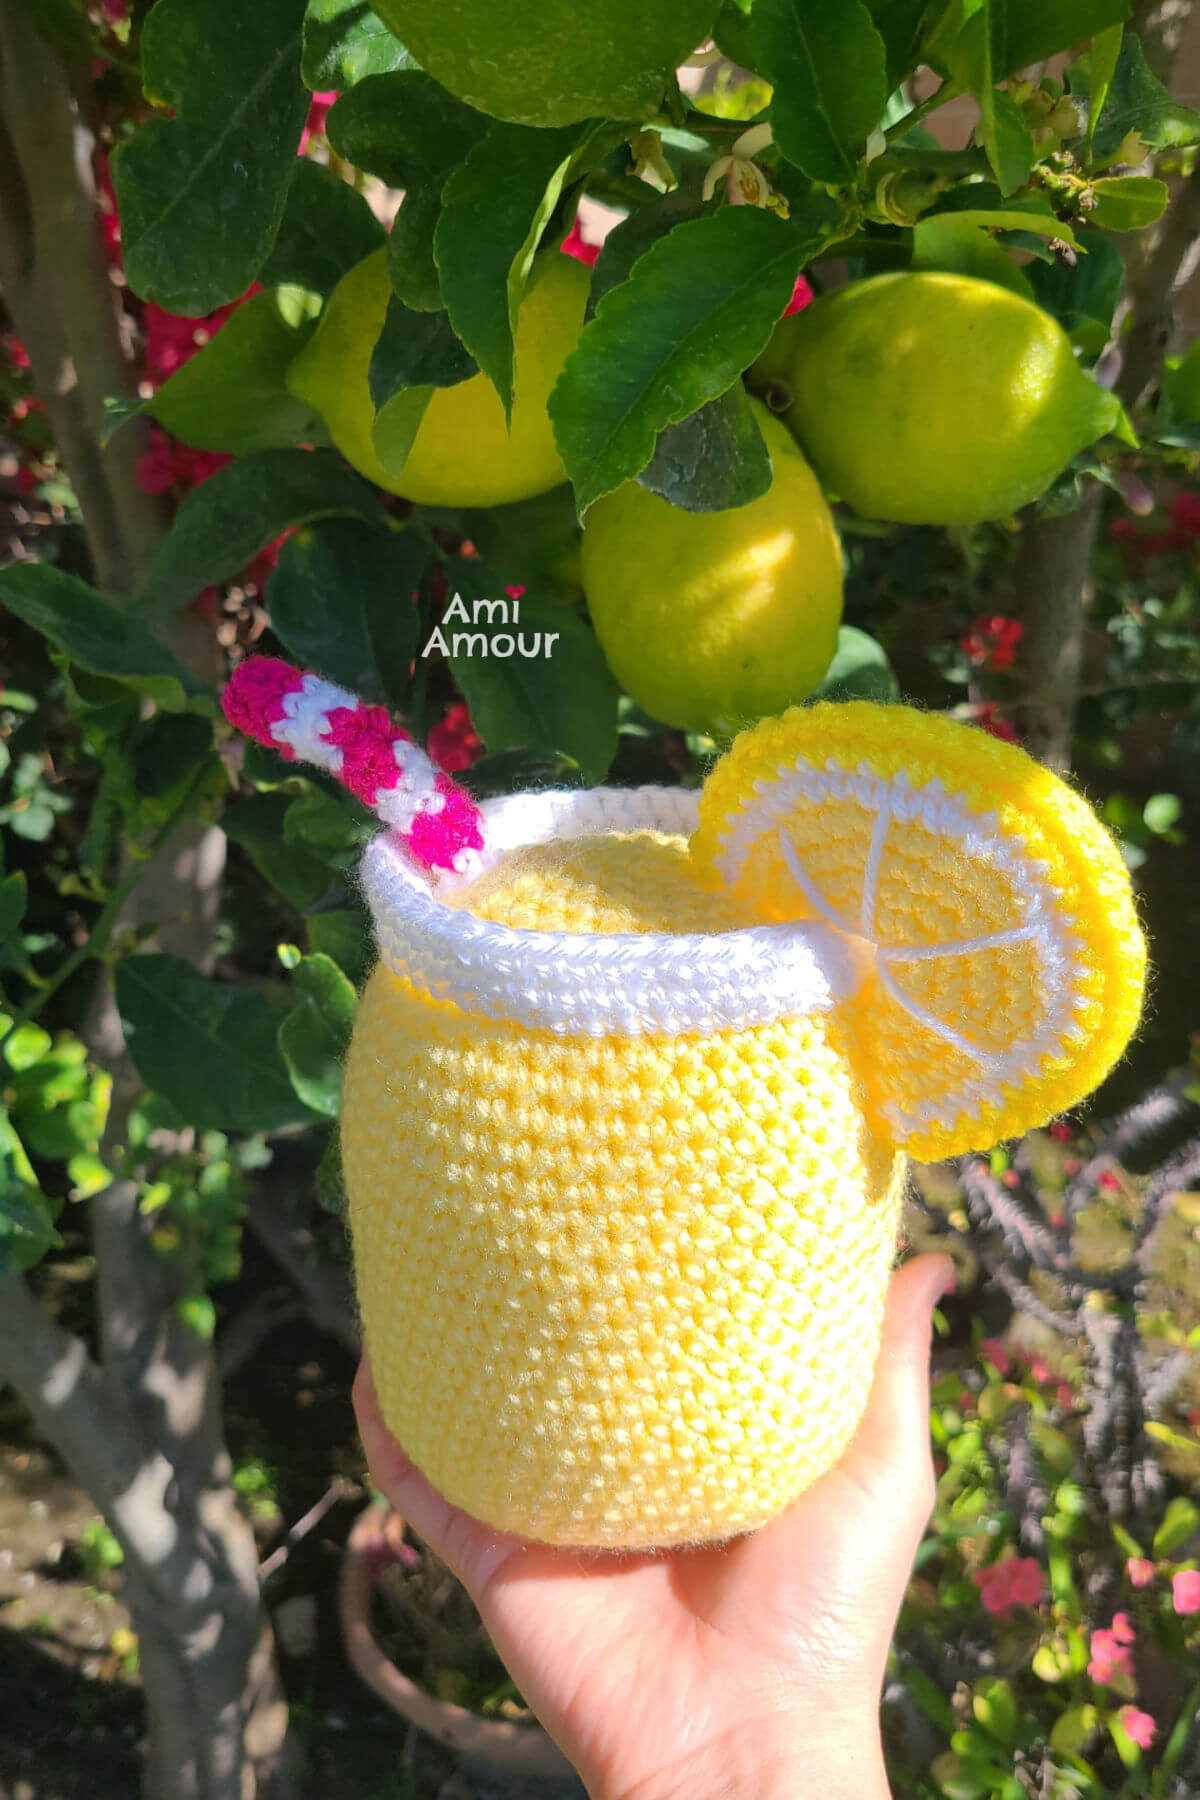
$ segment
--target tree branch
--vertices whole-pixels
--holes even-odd
[[[102,253],[91,173],[91,135],[82,123],[65,72],[17,0],[0,0],[0,197],[6,220],[0,235],[0,280],[15,327],[28,349],[40,397],[81,506],[99,585],[120,596],[137,591],[166,520],[162,504],[141,491],[135,473],[148,425],[137,419],[102,449],[105,397],[135,392],[134,371],[120,341],[115,294]]]

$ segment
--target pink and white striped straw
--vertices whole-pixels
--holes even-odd
[[[274,658],[257,655],[240,664],[224,690],[221,704],[234,727],[288,759],[310,762],[331,774],[400,836],[413,858],[427,868],[470,873],[484,847],[481,813],[469,796],[438,769],[406,733],[396,727],[384,707],[364,703],[344,689]]]

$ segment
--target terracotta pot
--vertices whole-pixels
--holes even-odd
[[[435,1698],[402,1673],[379,1646],[371,1627],[371,1604],[376,1574],[403,1541],[404,1523],[398,1514],[372,1501],[355,1522],[344,1550],[339,1587],[339,1610],[343,1639],[348,1659],[360,1679],[394,1711],[468,1763],[508,1774],[536,1777],[562,1777],[572,1774],[571,1766],[540,1725],[482,1717],[457,1704]]]

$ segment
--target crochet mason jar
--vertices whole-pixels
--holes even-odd
[[[411,1459],[449,1500],[496,1527],[562,1545],[661,1546],[723,1538],[766,1522],[837,1459],[859,1422],[871,1382],[900,1209],[902,1158],[867,1123],[837,1009],[862,978],[852,950],[822,921],[769,925],[697,883],[686,853],[698,817],[695,794],[654,788],[515,796],[483,808],[492,867],[474,883],[436,882],[387,834],[371,845],[362,870],[381,955],[362,1002],[344,1079],[343,1145],[360,1305],[383,1416]]]

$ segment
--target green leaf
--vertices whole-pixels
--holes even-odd
[[[519,749],[534,752],[561,752],[577,764],[589,784],[603,780],[611,765],[617,746],[617,689],[592,630],[564,606],[525,597],[520,602],[519,621],[510,625],[442,623],[451,671],[469,706],[472,719],[489,752]],[[489,598],[497,590],[477,564],[458,562],[451,571],[452,581],[470,614],[473,600]],[[541,632],[540,655],[494,655],[492,647],[499,638],[502,646],[519,632],[530,649]]]
[[[432,552],[428,540],[414,531],[395,532],[345,519],[333,519],[299,530],[285,541],[265,595],[273,630],[297,662],[372,703],[402,708],[407,694],[410,668],[417,649],[418,617],[414,594]]]
[[[222,826],[229,840],[245,850],[263,877],[297,913],[305,914],[329,893],[334,878],[328,865],[307,848],[290,843],[285,839],[286,821],[291,801],[279,793],[260,793],[240,799],[223,811]]]
[[[326,297],[345,273],[385,243],[386,233],[364,197],[325,165],[307,157],[296,157],[278,235],[261,277],[268,284],[294,284]]]
[[[407,188],[414,175],[448,174],[484,135],[491,121],[453,97],[422,70],[408,68],[387,74],[371,75],[343,94],[328,115],[325,131],[336,154],[357,167],[375,175],[392,187]]]
[[[1086,144],[1089,163],[1092,157],[1094,136],[1109,95],[1119,60],[1124,30],[1123,23],[1117,23],[1094,35],[1087,57],[1089,96]]]
[[[1073,1753],[1081,1751],[1097,1728],[1099,1716],[1094,1704],[1081,1704],[1070,1708],[1059,1716],[1051,1730],[1049,1740],[1051,1748],[1061,1753]]]
[[[992,0],[996,18],[994,67],[996,80],[1047,59],[1105,31],[1130,17],[1130,0],[1054,0],[1051,5],[1042,0]]]
[[[1196,337],[1181,359],[1169,359],[1163,373],[1163,402],[1159,406],[1160,415],[1165,410],[1172,426],[1200,421],[1200,337]]]
[[[182,1296],[176,1303],[175,1314],[186,1326],[202,1339],[211,1340],[216,1329],[216,1312],[214,1302],[207,1294],[198,1293]]]
[[[1200,1703],[1200,1685],[1193,1688],[1185,1700],[1170,1735],[1162,1749],[1160,1766],[1164,1775],[1170,1776],[1176,1771],[1192,1736]]]
[[[15,934],[25,913],[27,902],[27,879],[24,871],[15,871],[0,880],[0,944],[4,944]]]
[[[989,81],[984,91],[982,109],[982,135],[984,146],[1002,193],[1007,197],[1025,184],[1037,159],[1037,152],[1030,129],[1016,103],[1005,93],[996,89]]]
[[[170,377],[138,410],[152,414],[162,426],[185,443],[199,449],[234,454],[309,441],[324,428],[308,406],[290,394],[285,384],[286,368],[311,334],[311,325],[290,324],[281,311],[278,293],[268,292],[253,297],[233,313],[209,343]]]
[[[302,78],[310,89],[317,92],[350,88],[368,76],[414,66],[406,50],[364,0],[309,0],[303,29]]]
[[[375,959],[369,919],[361,907],[347,906],[314,913],[307,921],[308,941],[311,952],[329,956],[357,987],[365,980]]]
[[[465,537],[475,544],[486,566],[498,577],[500,586],[523,585],[533,590],[536,598],[574,596],[580,588],[580,533],[571,488],[566,482],[544,494],[506,506],[486,509],[464,509],[460,516]]]
[[[371,356],[368,378],[372,403],[380,411],[397,392],[412,387],[450,387],[474,376],[478,366],[443,312],[410,309],[394,294],[388,304],[383,328]]]
[[[637,478],[640,484],[673,504],[694,513],[720,511],[745,505],[767,492],[772,480],[772,462],[743,386],[737,382],[721,396],[705,405],[687,419],[666,427],[659,435],[653,457]]]
[[[322,1210],[335,1216],[344,1216],[347,1208],[340,1135],[339,1129],[335,1126],[331,1131],[316,1172],[316,1200]]]
[[[289,991],[295,1004],[279,1026],[279,1047],[298,1097],[313,1111],[334,1119],[340,1115],[342,1071],[357,1008],[357,997],[353,986],[333,960],[322,954],[304,956],[293,971]]]
[[[888,90],[895,90],[904,78],[914,70],[919,60],[917,53],[929,8],[928,0],[866,0],[867,8],[885,46]]]
[[[987,228],[1015,232],[1022,232],[1049,239],[1056,239],[1078,251],[1079,245],[1071,227],[1056,217],[1050,210],[1039,207],[1036,201],[1027,196],[1011,208],[989,208],[955,207],[947,216]],[[968,195],[974,190],[968,188],[962,191]]]
[[[1015,1744],[1019,1723],[1017,1703],[1011,1685],[1003,1679],[989,1678],[979,1683],[972,1698],[972,1705],[975,1718],[988,1734],[1004,1747]]]
[[[262,268],[278,230],[309,98],[300,80],[302,0],[158,0],[146,20],[141,43],[145,91],[159,105],[174,108],[174,118],[152,118],[116,149],[112,161],[126,271],[132,291],[177,313],[202,315],[242,294]]]
[[[1172,1553],[1190,1538],[1200,1525],[1200,1511],[1190,1500],[1177,1495],[1169,1504],[1162,1522],[1154,1536],[1151,1553],[1154,1560],[1158,1560]]]
[[[20,1179],[5,1148],[0,1144],[0,1276],[23,1272],[35,1266],[49,1250],[62,1242],[53,1222],[54,1216],[50,1204],[38,1188]]]
[[[72,662],[91,673],[113,679],[149,697],[169,711],[183,710],[201,689],[191,676],[142,624],[119,611],[110,600],[75,577],[45,563],[22,562],[0,571],[0,604],[38,632]]]
[[[862,0],[757,0],[751,16],[757,69],[775,88],[769,111],[775,139],[783,155],[814,182],[843,186],[852,182],[859,152],[884,111],[889,91],[885,44]]]
[[[994,282],[1030,299],[1035,295],[1029,276],[983,228],[953,213],[928,216],[919,220],[913,229],[913,267],[956,273]]]
[[[311,853],[333,870],[344,872],[356,866],[366,845],[379,831],[378,817],[328,777],[329,787],[323,787],[314,781],[303,781],[284,818],[284,837],[288,843]]]
[[[1138,38],[1128,31],[1123,38],[1111,88],[1093,137],[1092,150],[1096,162],[1103,163],[1116,155],[1128,133],[1136,133],[1148,150],[1156,151],[1200,142],[1200,113],[1177,102],[1148,66]]]
[[[441,211],[441,176],[415,181],[408,188],[388,240],[388,271],[395,293],[404,304],[418,311],[437,311],[445,308],[434,251],[435,232]]]
[[[3,1042],[3,1051],[5,1059],[12,1070],[18,1073],[26,1072],[45,1060],[51,1051],[53,1042],[49,1034],[40,1026],[31,1021],[8,1033]]]
[[[511,409],[514,372],[513,333],[536,251],[568,177],[597,133],[593,122],[556,129],[539,129],[497,121],[446,182],[433,244],[441,291],[454,330],[492,382],[508,413]]]
[[[837,650],[823,680],[811,697],[813,701],[820,700],[843,701],[860,699],[888,703],[898,699],[899,686],[883,647],[872,637],[857,628],[843,625],[839,629]]]
[[[203,588],[228,579],[246,566],[258,551],[290,527],[337,515],[349,515],[382,525],[388,517],[373,489],[335,453],[327,450],[273,449],[250,453],[220,470],[184,498],[167,535],[158,546],[139,603],[151,618],[164,618],[190,602]]]
[[[436,387],[455,385],[477,373],[477,365],[454,332],[445,311],[411,310],[393,293],[369,366],[368,377],[372,400],[377,409],[371,431],[373,449],[384,468],[394,475],[401,472]]]
[[[1091,190],[1096,203],[1089,216],[1092,223],[1100,229],[1119,232],[1137,230],[1155,222],[1163,213],[1168,203],[1169,191],[1165,182],[1151,177],[1130,175],[1100,178],[1092,183]]]
[[[608,292],[627,280],[635,264],[646,251],[681,224],[703,216],[703,209],[695,197],[682,190],[669,195],[654,205],[632,212],[608,233],[593,269],[587,315],[590,320],[601,301]]]
[[[729,208],[677,226],[639,258],[628,280],[607,293],[565,364],[548,404],[559,448],[574,486],[580,513],[644,469],[654,453],[658,433],[724,393],[764,349],[788,301],[798,272],[824,234],[819,228],[805,233],[757,208]]]
[[[146,1085],[169,1101],[187,1122],[200,1129],[268,1132],[312,1118],[294,1091],[277,1042],[282,993],[208,980],[181,957],[156,954],[127,957],[118,964],[115,977],[116,995],[131,1059]]]

